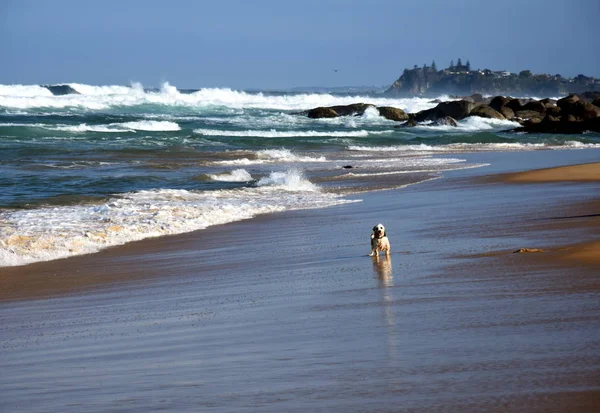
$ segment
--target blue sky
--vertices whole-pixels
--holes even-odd
[[[140,82],[147,87],[158,86],[165,80],[180,88],[216,87],[273,89],[305,86],[390,85],[405,68],[436,62],[438,68],[446,67],[453,59],[469,60],[473,68],[516,71],[529,69],[536,73],[559,73],[565,76],[585,75],[600,77],[600,0],[507,0],[497,1],[453,0],[406,1],[380,0],[345,1],[331,0],[226,0],[170,1],[138,0],[103,1],[67,0],[0,0],[0,84],[26,84],[72,82],[101,85]]]

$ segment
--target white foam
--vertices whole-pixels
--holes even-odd
[[[78,92],[83,95],[94,96],[127,95],[132,93],[142,94],[144,93],[143,86],[139,83],[133,83],[131,87],[125,86],[114,85],[102,86],[98,86],[75,83],[71,83],[67,85],[69,86]]]
[[[244,169],[237,169],[227,173],[215,174],[209,174],[209,177],[213,180],[217,181],[232,182],[248,182],[253,180],[252,175]]]
[[[260,179],[257,184],[260,187],[270,186],[277,189],[282,189],[286,191],[297,192],[318,192],[319,188],[305,178],[303,174],[300,170],[293,169],[283,172],[273,172],[268,176]]]
[[[320,162],[328,162],[325,156],[314,157],[297,155],[288,149],[283,148],[281,149],[270,149],[260,150],[255,152],[256,159],[248,159],[247,157],[229,160],[217,161],[212,163],[216,165],[245,165],[271,163],[298,163],[303,162],[307,163]]]
[[[469,132],[476,131],[495,130],[512,129],[520,126],[520,124],[512,121],[486,118],[475,116],[471,116],[457,122],[457,126],[443,125],[435,125],[431,122],[425,122],[416,126],[417,129],[423,129],[450,132]]]
[[[210,226],[252,218],[256,215],[293,209],[304,209],[325,207],[350,202],[337,195],[324,193],[303,177],[301,172],[294,170],[286,172],[274,172],[260,180],[256,187],[213,191],[193,191],[166,189],[134,192],[113,197],[109,202],[101,205],[82,205],[51,207],[23,210],[5,211],[0,214],[0,266],[13,266],[95,252],[104,248],[150,237],[182,233],[206,228]]]
[[[443,152],[462,152],[495,151],[519,151],[542,150],[576,149],[595,148],[600,148],[600,144],[587,143],[583,143],[576,141],[568,141],[563,144],[539,143],[458,143],[432,146],[424,144],[414,145],[369,146],[351,145],[346,148],[351,151],[370,152],[408,152],[412,154],[418,155]]]
[[[47,129],[64,131],[77,133],[88,132],[101,132],[105,133],[126,132],[131,132],[131,129],[120,129],[117,127],[109,125],[88,125],[84,123],[77,125],[66,125],[48,126],[44,125],[43,127]]]
[[[351,131],[317,131],[313,130],[309,131],[279,131],[272,129],[267,131],[263,130],[225,131],[227,130],[195,129],[194,133],[206,136],[255,137],[274,138],[303,137],[366,137],[370,134],[379,135],[379,134],[392,133],[392,130],[382,131],[369,131],[365,130]]]
[[[125,127],[126,128],[135,130],[152,131],[177,131],[181,130],[180,126],[176,122],[166,121],[142,120],[144,121],[136,121],[113,124],[110,125]]]
[[[204,108],[225,107],[233,109],[243,109],[248,108],[293,111],[300,111],[322,106],[345,105],[361,102],[374,104],[378,106],[394,106],[409,112],[416,112],[437,105],[423,98],[400,98],[356,96],[341,96],[318,93],[273,95],[262,93],[252,93],[222,88],[205,88],[189,94],[181,93],[166,81],[159,91],[144,91],[141,85],[123,86],[117,85],[99,86],[71,83],[71,87],[80,93],[60,96],[54,96],[45,88],[35,85],[0,85],[0,106],[19,109],[40,108],[64,108],[75,107],[93,110],[107,109],[113,106],[131,106],[147,104],[155,104],[196,108]]]
[[[34,97],[41,96],[50,97],[54,95],[46,88],[38,85],[6,85],[0,84],[0,97]]]

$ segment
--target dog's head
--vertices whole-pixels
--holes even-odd
[[[385,228],[383,224],[380,223],[373,227],[373,233],[376,238],[381,238],[386,236]]]

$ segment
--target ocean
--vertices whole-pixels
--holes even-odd
[[[447,171],[487,166],[467,161],[465,153],[491,151],[515,152],[566,149],[600,148],[600,134],[568,135],[532,135],[506,132],[518,123],[471,117],[459,122],[458,127],[423,125],[412,128],[399,128],[397,123],[381,117],[375,108],[368,109],[362,116],[330,119],[308,119],[302,112],[315,107],[365,102],[415,112],[436,106],[432,99],[412,98],[407,99],[327,93],[249,92],[221,89],[179,90],[166,82],[159,90],[147,90],[137,83],[130,86],[100,86],[68,84],[80,94],[57,96],[39,85],[0,85],[0,266],[14,266],[96,252],[105,248],[147,238],[183,233],[281,211],[327,207],[359,201],[370,191],[400,188],[442,177]]]

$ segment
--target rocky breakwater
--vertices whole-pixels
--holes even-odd
[[[318,107],[302,113],[306,114],[309,118],[335,118],[341,116],[362,116],[368,108],[375,108],[379,113],[379,114],[387,119],[400,122],[409,120],[409,115],[405,113],[402,109],[384,106],[378,107],[372,104],[356,103],[356,104],[325,107]]]
[[[512,130],[517,132],[544,133],[579,134],[587,131],[600,132],[600,92],[587,92],[580,95],[572,94],[557,101],[548,98],[539,100],[531,99],[520,99],[502,96],[484,98],[480,95],[467,96],[456,100],[439,103],[433,108],[414,113],[405,113],[402,109],[391,107],[378,107],[372,104],[360,103],[349,105],[325,107],[320,107],[304,112],[309,118],[334,118],[340,116],[361,116],[369,108],[376,108],[380,115],[388,119],[403,123],[398,126],[405,127],[412,127],[424,122],[440,125],[457,126],[457,121],[472,116],[519,122],[522,126]]]

